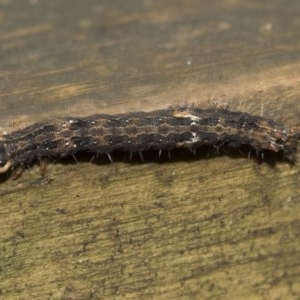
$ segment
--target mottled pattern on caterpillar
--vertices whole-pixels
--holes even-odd
[[[114,115],[99,114],[81,118],[69,117],[62,118],[42,123],[37,123],[3,136],[0,142],[0,173],[26,166],[39,159],[53,157],[63,157],[76,154],[79,150],[99,154],[104,153],[109,154],[114,151],[144,152],[148,150],[169,151],[175,148],[188,148],[193,151],[202,147],[213,147],[217,149],[228,148],[237,148],[246,146],[262,157],[263,153],[268,151],[281,153],[286,160],[292,162],[296,161],[297,142],[299,134],[291,131],[286,131],[284,127],[271,120],[241,112],[234,112],[224,109],[202,109],[194,107],[181,107],[147,112],[136,112]]]

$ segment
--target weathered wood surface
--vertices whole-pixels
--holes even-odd
[[[45,177],[40,176],[38,166],[26,171],[18,181],[2,180],[0,187],[0,299],[97,299],[101,298],[212,299],[300,299],[300,216],[299,167],[281,163],[271,166],[267,164],[258,165],[247,159],[234,159],[223,156],[190,162],[133,164],[123,162],[112,164],[86,162],[49,165]],[[228,102],[231,109],[265,115],[289,126],[299,120],[300,112],[300,42],[299,1],[148,1],[95,1],[3,1],[0,6],[0,126],[7,131],[38,121],[65,115],[86,115],[97,112],[114,113],[158,108],[176,104],[192,103],[209,108],[215,100]]]

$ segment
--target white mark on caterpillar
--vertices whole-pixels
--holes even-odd
[[[201,117],[199,116],[188,114],[176,113],[175,112],[174,117],[177,117],[189,119],[194,122],[199,122],[201,119]]]
[[[0,174],[3,173],[7,172],[11,167],[12,165],[12,163],[10,159],[9,161],[7,161],[5,165],[1,167],[0,168]]]

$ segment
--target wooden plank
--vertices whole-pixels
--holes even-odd
[[[204,157],[194,161],[166,161],[162,163],[107,163],[104,158],[92,163],[86,161],[49,164],[45,177],[40,176],[38,166],[26,171],[18,181],[3,178],[0,187],[0,299],[74,299],[125,298],[278,299],[297,299],[300,293],[299,276],[300,235],[299,200],[299,167],[283,163],[258,165],[250,160],[221,156],[210,159]],[[239,110],[272,118],[288,127],[299,121],[299,69],[300,24],[298,20],[299,5],[297,0],[264,2],[200,1],[195,0],[181,1],[55,1],[0,1],[0,125],[3,131],[9,131],[39,121],[66,115],[85,116],[96,112],[113,113],[161,108],[171,105],[190,103],[203,107],[212,107],[214,101],[227,102],[232,110]]]

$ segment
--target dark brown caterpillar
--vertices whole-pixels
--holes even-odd
[[[261,156],[267,151],[282,153],[286,161],[295,162],[299,133],[288,132],[274,121],[262,117],[254,116],[240,112],[233,112],[223,109],[203,109],[191,107],[181,107],[149,112],[136,112],[114,115],[101,114],[78,118],[68,117],[42,123],[37,123],[25,128],[3,136],[0,142],[0,174],[30,164],[34,161],[47,157],[63,157],[76,154],[78,151],[82,151],[100,154],[105,153],[110,157],[110,152],[117,151],[141,152],[149,150],[169,151],[175,148],[188,148],[193,151],[201,147],[230,148],[248,147]]]

